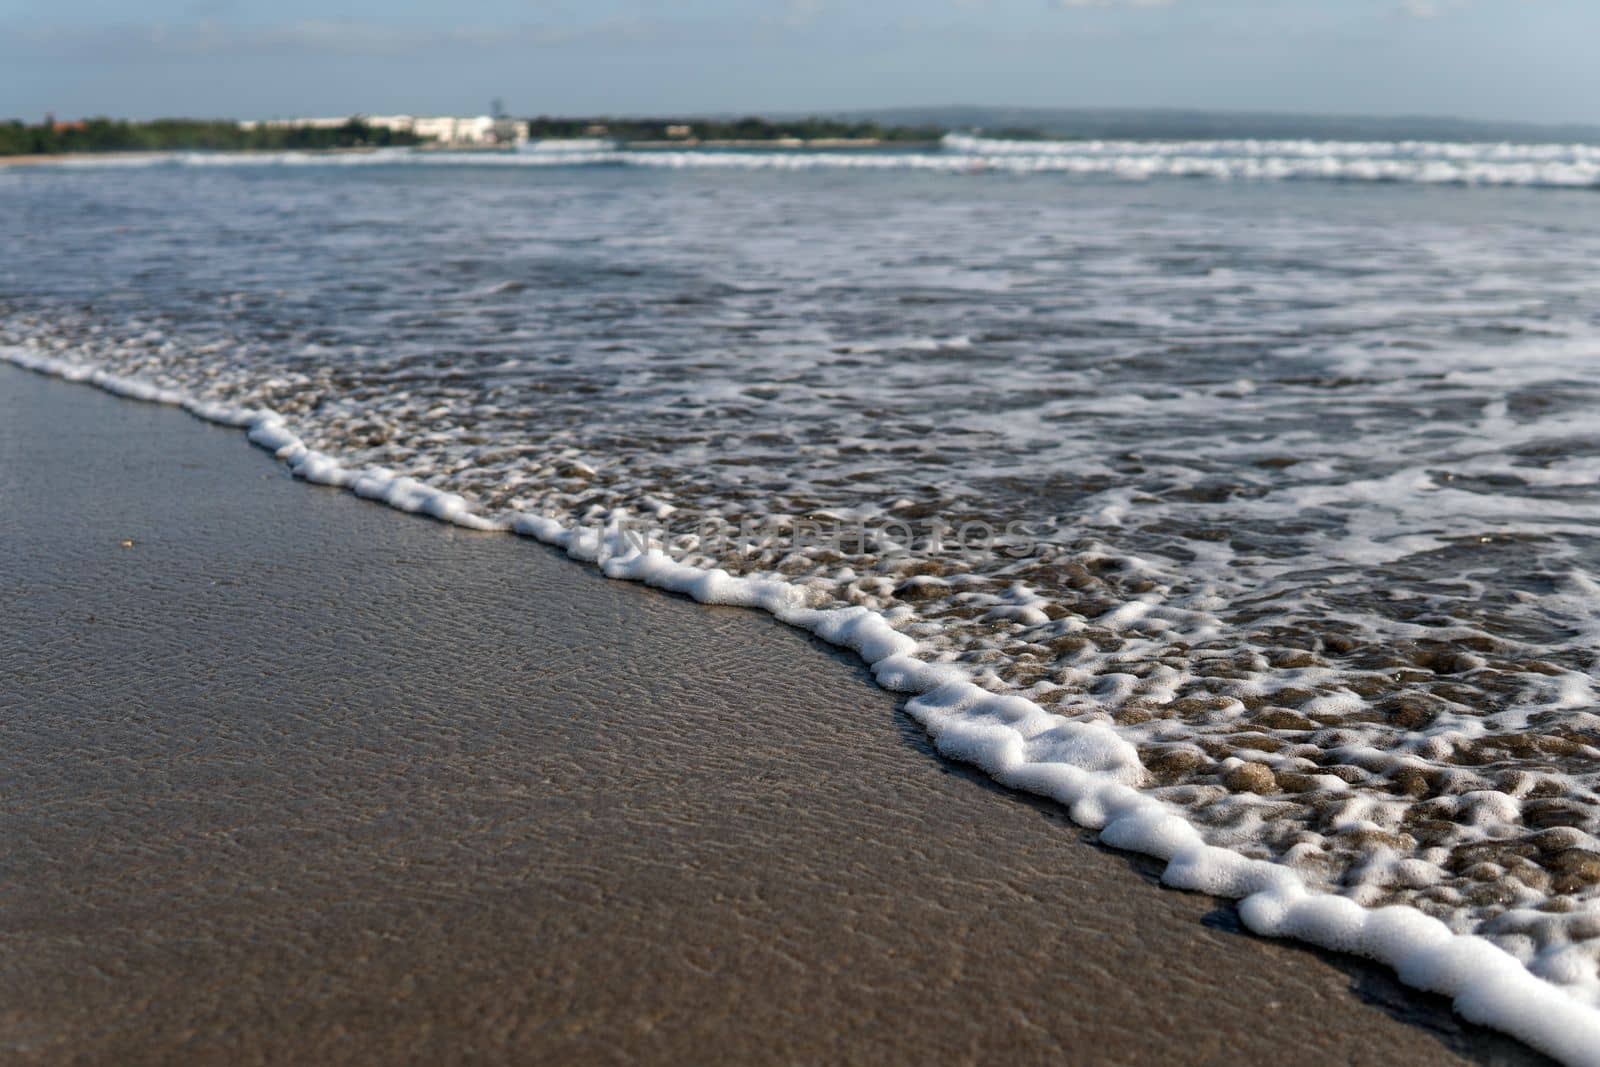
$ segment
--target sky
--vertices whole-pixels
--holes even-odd
[[[362,113],[482,114],[497,97],[514,115],[829,112],[858,108],[963,104],[1062,107],[1159,107],[1381,115],[1440,115],[1547,122],[1600,123],[1600,65],[1592,56],[1600,35],[1600,4],[1593,0],[597,0],[276,0],[0,0],[0,117],[177,116],[255,118]]]

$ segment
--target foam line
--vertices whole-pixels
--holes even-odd
[[[465,499],[383,469],[350,470],[332,456],[310,449],[275,411],[218,405],[171,389],[13,346],[0,346],[0,359],[29,370],[135,399],[177,406],[204,420],[246,430],[250,440],[287,464],[296,476],[468,528],[510,531],[562,549],[574,559],[596,564],[607,577],[641,582],[707,603],[757,608],[863,658],[881,687],[911,696],[906,707],[946,757],[977,766],[1003,785],[1056,800],[1079,825],[1096,830],[1104,844],[1164,860],[1163,883],[1238,901],[1242,921],[1257,935],[1292,939],[1384,963],[1408,986],[1449,997],[1463,1019],[1505,1032],[1572,1067],[1600,1067],[1600,1012],[1530,972],[1512,956],[1482,937],[1454,933],[1437,920],[1405,905],[1367,909],[1346,898],[1310,891],[1293,869],[1205,843],[1199,831],[1172,807],[1137,790],[1144,773],[1136,749],[1106,724],[1071,722],[1020,696],[992,693],[974,684],[961,669],[920,660],[918,643],[868,608],[818,609],[808,606],[806,589],[779,579],[742,577],[683,564],[629,536],[618,515],[602,527],[569,527],[547,517],[523,514],[505,525],[474,514]]]
[[[1132,181],[1168,178],[1262,181],[1314,181],[1590,189],[1600,187],[1600,147],[1587,145],[1499,145],[1470,143],[1263,141],[1004,141],[951,134],[932,150],[637,150],[584,142],[531,143],[518,152],[476,153],[395,148],[348,154],[323,154],[299,151],[131,153],[65,157],[42,165],[71,168],[177,166],[200,167],[442,165],[497,167],[558,167],[619,166],[660,169],[925,171],[952,174],[1053,174]]]

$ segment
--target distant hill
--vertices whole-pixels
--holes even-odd
[[[1528,143],[1549,142],[1600,143],[1600,125],[1550,125],[1432,117],[1365,117],[1243,112],[1215,112],[1175,109],[1074,109],[950,106],[858,110],[841,115],[856,121],[872,121],[888,126],[935,126],[959,131],[980,130],[992,135],[1033,133],[1046,136],[1091,139],[1218,139],[1413,140]]]

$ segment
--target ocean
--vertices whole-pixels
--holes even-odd
[[[1600,1012],[1600,663],[1600,149],[1582,146],[1311,142],[1014,142],[954,137],[928,150],[623,152],[578,142],[518,153],[111,157],[0,171],[0,344],[9,359],[189,406],[243,426],[310,477],[450,519],[533,534],[607,566],[709,599],[758,604],[863,652],[949,754],[1064,802],[1111,841],[1169,859],[1168,882],[1238,896],[1272,890],[1252,925],[1328,944],[1357,910],[1403,905],[1428,923],[1332,946],[1401,960],[1445,931],[1508,953],[1536,992],[1505,1009],[1538,1031],[1557,1002]]]

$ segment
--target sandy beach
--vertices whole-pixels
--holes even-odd
[[[9,618],[0,633],[0,1047],[7,1062],[897,1062],[1306,1063],[1541,1063],[1519,1044],[1459,1022],[1442,1001],[1406,992],[1378,968],[1242,934],[1229,904],[1156,887],[1149,865],[1096,847],[1053,806],[1015,795],[933,755],[920,731],[854,662],[756,613],[711,608],[601,577],[539,546],[506,535],[474,534],[299,483],[239,434],[166,410],[0,366],[0,516],[10,548],[0,568]]]

